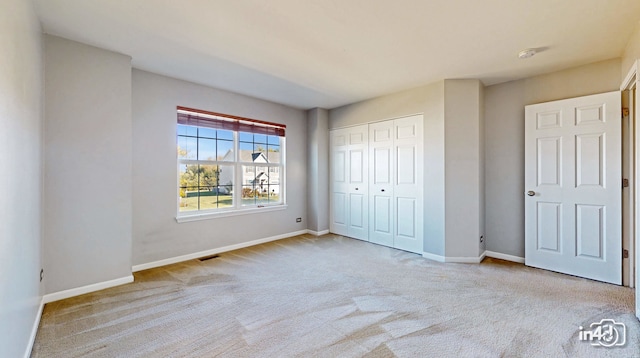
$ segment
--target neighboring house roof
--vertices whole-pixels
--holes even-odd
[[[280,163],[280,152],[255,152],[247,150],[241,150],[239,153],[239,158],[241,162],[266,163]],[[224,161],[233,161],[233,151],[229,149],[222,159]]]

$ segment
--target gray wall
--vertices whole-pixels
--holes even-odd
[[[481,200],[484,189],[481,185],[482,161],[483,157],[481,145],[484,135],[481,131],[482,126],[480,113],[482,84],[477,80],[445,80],[445,132],[445,224],[446,240],[445,257],[477,257],[479,248],[483,216],[484,204]]]
[[[445,114],[444,105],[445,101],[444,80],[426,87],[425,96],[422,101],[424,105],[424,152],[424,179],[425,183],[424,196],[424,252],[444,256],[445,252],[445,189]]]
[[[328,110],[319,108],[315,108],[307,111],[307,144],[308,150],[307,167],[308,189],[307,206],[308,228],[313,231],[320,232],[329,229],[329,132],[328,128],[329,124],[329,117]]]
[[[596,63],[548,74],[486,87],[485,92],[485,184],[486,238],[487,250],[520,257],[524,256],[524,105],[619,90],[621,64],[619,59]]]
[[[424,114],[424,136],[425,140],[424,153],[425,176],[424,207],[424,251],[430,253],[438,255],[444,255],[445,248],[444,244],[445,232],[444,224],[445,220],[444,213],[444,141],[444,81],[433,84],[380,97],[333,109],[329,111],[329,128],[336,128],[401,117],[420,113]]]
[[[24,357],[39,308],[41,293],[39,278],[41,264],[42,144],[42,64],[41,29],[31,1],[17,0],[4,1],[0,13],[0,52],[2,56],[0,71],[0,185],[2,192],[0,208],[0,357]]]
[[[635,32],[631,35],[621,59],[621,79],[622,81],[631,68],[631,67],[636,60],[640,59],[640,20],[636,25]]]
[[[485,92],[485,178],[486,246],[488,250],[520,257],[524,257],[524,193],[524,80],[486,87]]]
[[[137,265],[284,234],[306,229],[307,189],[307,124],[305,112],[285,106],[134,69],[133,74],[133,237],[133,264]],[[286,124],[286,197],[288,208],[284,210],[182,223],[176,223],[177,205],[176,106],[183,106]],[[303,217],[303,223],[294,222],[297,217]]]
[[[480,192],[480,208],[479,206],[480,225],[479,232],[482,237],[482,242],[479,243],[478,255],[482,255],[486,250],[486,189],[486,157],[485,148],[486,144],[485,127],[486,127],[485,120],[485,87],[482,83],[478,83],[479,89],[479,136],[480,168],[479,178]]]
[[[132,193],[131,65],[130,57],[53,36],[45,36],[45,222],[44,258],[47,294],[129,276],[131,271]]]

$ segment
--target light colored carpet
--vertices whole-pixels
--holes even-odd
[[[428,260],[417,255],[333,235],[318,237],[306,235],[222,254],[217,258],[202,262],[195,260],[136,273],[134,283],[45,305],[32,357],[279,357],[298,356],[353,357],[598,357],[640,357],[640,324],[633,315],[633,290],[536,269],[499,260],[487,259],[481,264],[444,264]],[[594,347],[578,340],[578,327],[589,325],[604,318],[614,319],[627,325],[627,345],[616,348]]]

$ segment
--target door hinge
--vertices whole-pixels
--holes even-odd
[[[623,249],[623,256],[622,254],[623,259],[629,258],[629,250],[625,249]]]
[[[629,179],[623,179],[622,182],[622,187],[624,188],[629,187]]]

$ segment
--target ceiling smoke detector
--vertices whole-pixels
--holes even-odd
[[[526,59],[534,56],[537,52],[537,50],[532,48],[528,49],[526,49],[519,52],[518,57],[521,59]]]

